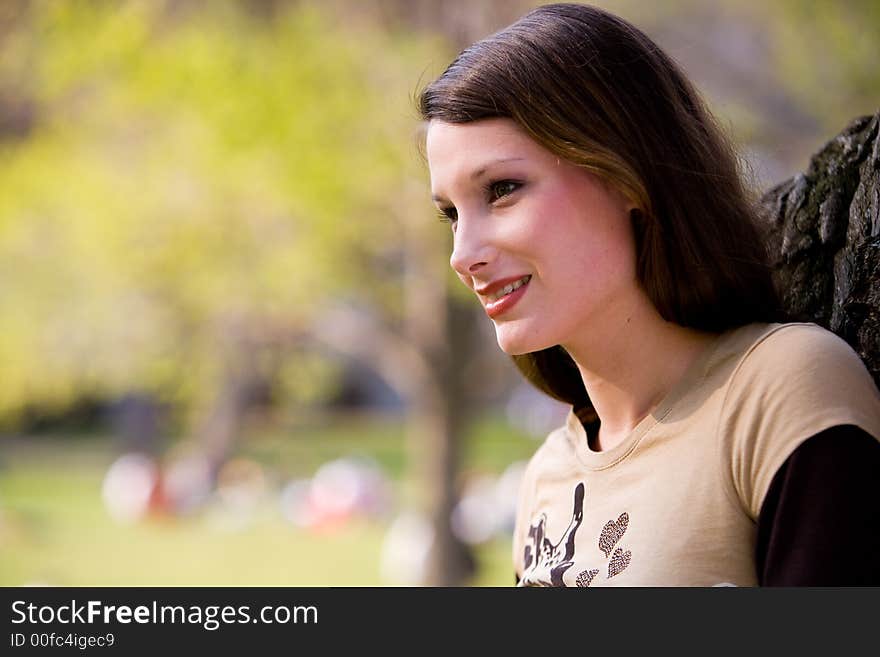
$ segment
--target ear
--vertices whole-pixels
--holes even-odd
[[[632,214],[632,212],[641,210],[640,204],[619,184],[604,175],[597,175],[596,177],[607,193],[613,196],[622,208],[628,214]]]

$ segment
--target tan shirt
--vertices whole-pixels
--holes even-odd
[[[757,516],[774,474],[798,445],[811,436],[835,425],[854,424],[880,440],[880,393],[860,358],[845,341],[816,324],[753,324],[721,334],[696,360],[656,409],[639,423],[627,438],[608,451],[594,452],[589,448],[586,430],[572,411],[565,425],[551,433],[531,459],[521,483],[513,545],[514,566],[521,585],[610,586],[668,586],[757,585],[754,558]]]

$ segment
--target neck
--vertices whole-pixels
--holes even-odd
[[[647,297],[642,296],[626,304],[618,304],[615,312],[609,312],[594,326],[563,346],[576,362],[587,392],[600,420],[600,427],[595,446],[596,450],[606,450],[620,443],[663,399],[715,336],[664,321]]]

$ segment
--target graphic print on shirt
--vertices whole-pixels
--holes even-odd
[[[607,577],[610,579],[621,572],[629,565],[631,558],[631,551],[620,548],[614,549],[616,544],[619,542],[625,532],[629,522],[629,515],[625,512],[618,517],[616,522],[611,520],[606,523],[601,533],[599,541],[599,547],[605,554],[607,558],[613,549],[614,551],[608,566],[608,573]]]
[[[529,541],[524,548],[523,560],[524,564],[523,575],[517,586],[566,586],[563,580],[564,573],[574,565],[575,535],[582,522],[585,485],[581,481],[574,490],[574,507],[570,524],[556,544],[545,536],[546,514],[541,514],[537,523],[531,525],[528,534]],[[629,515],[625,511],[615,520],[609,520],[604,526],[599,536],[598,547],[609,561],[607,567],[607,579],[613,578],[627,568],[631,561],[632,551],[617,547],[629,524]],[[578,587],[588,587],[600,572],[600,568],[588,568],[580,572],[575,580]]]
[[[528,534],[531,544],[526,545],[524,551],[524,574],[518,586],[565,586],[562,578],[565,571],[574,564],[575,533],[583,520],[584,484],[579,482],[574,493],[574,507],[571,522],[557,543],[553,544],[545,535],[546,514],[542,514],[537,524],[531,525]]]

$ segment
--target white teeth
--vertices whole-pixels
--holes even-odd
[[[494,294],[488,297],[489,301],[493,302],[510,293],[522,286],[530,280],[531,276],[528,275],[506,286]]]

